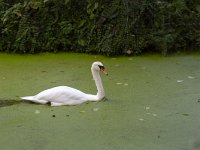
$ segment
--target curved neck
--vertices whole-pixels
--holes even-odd
[[[91,71],[92,71],[93,78],[95,81],[95,82],[97,89],[97,97],[99,100],[105,97],[105,94],[104,89],[102,83],[101,76],[100,78],[99,72],[92,69]]]

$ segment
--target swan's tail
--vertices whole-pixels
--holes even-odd
[[[35,100],[34,96],[27,96],[23,97],[19,97],[24,100],[35,101]]]
[[[39,100],[34,97],[36,96],[26,96],[24,97],[20,97],[21,99],[33,102],[43,104],[47,104],[49,102],[44,100]]]

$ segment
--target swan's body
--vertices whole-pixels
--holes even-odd
[[[98,101],[104,98],[105,96],[105,94],[102,83],[99,73],[100,70],[106,74],[105,69],[102,63],[100,62],[94,62],[92,65],[91,69],[94,80],[97,87],[97,95],[87,94],[79,90],[66,86],[60,86],[48,89],[41,92],[34,96],[32,96],[20,97],[24,100],[26,100],[31,101],[36,103],[45,104],[50,102],[51,106],[71,105],[74,105],[81,104],[87,101]]]

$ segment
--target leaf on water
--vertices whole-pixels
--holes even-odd
[[[182,80],[177,80],[177,83],[182,83],[184,81]]]
[[[124,83],[124,86],[128,86],[128,84],[126,83]]]

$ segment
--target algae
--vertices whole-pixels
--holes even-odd
[[[112,58],[100,56],[79,54],[53,54],[31,55],[16,55],[0,54],[0,104],[7,106],[0,108],[0,141],[1,149],[6,150],[19,150],[26,149],[33,150],[37,149],[44,150],[53,150],[57,149],[62,150],[70,149],[75,150],[133,150],[198,150],[200,141],[200,119],[199,89],[200,77],[200,55],[188,55],[164,57],[158,56],[126,57],[120,57]],[[82,105],[73,106],[51,107],[47,105],[42,105],[20,102],[19,96],[33,95],[45,89],[60,85],[67,85],[81,90],[87,93],[96,94],[96,88],[90,72],[91,63],[97,60],[103,61],[110,76],[102,76],[103,83],[106,93],[107,100],[105,101],[86,103]],[[176,82],[181,80],[183,82]],[[15,100],[10,102],[8,100]]]

